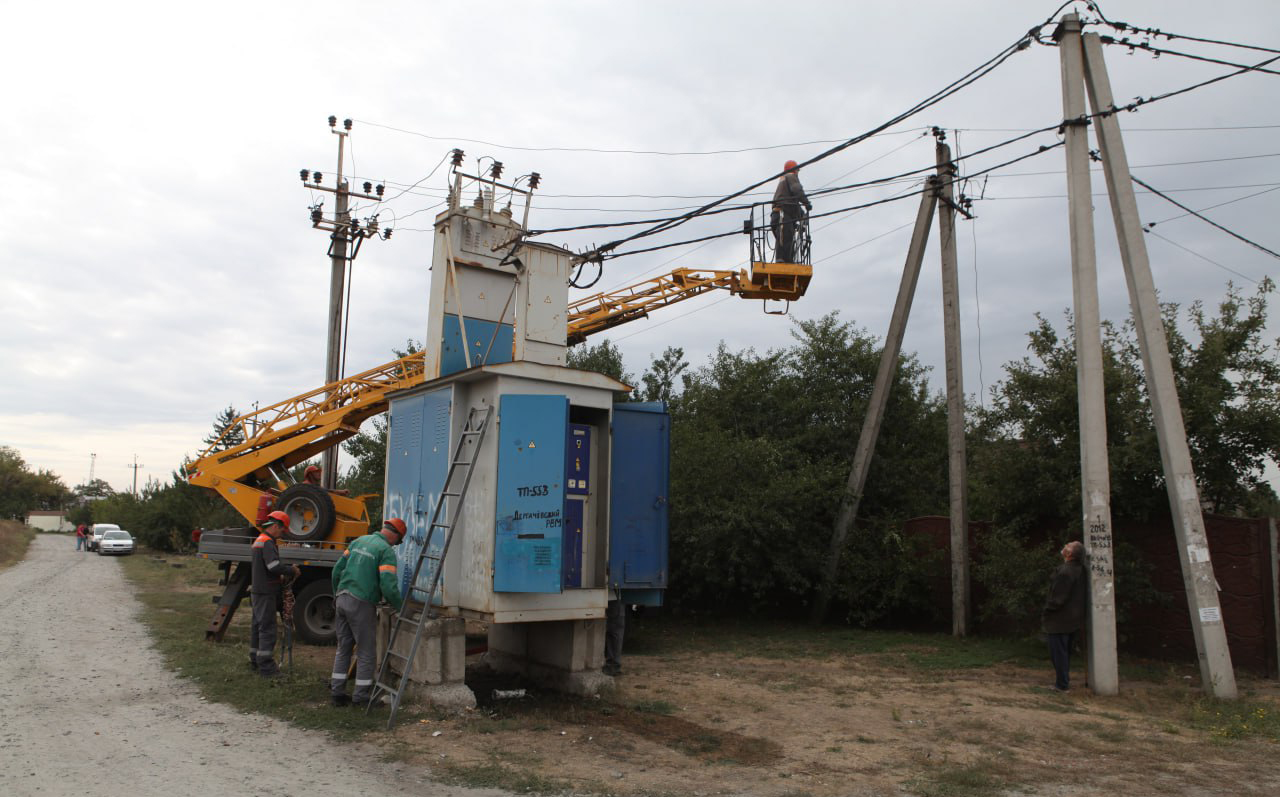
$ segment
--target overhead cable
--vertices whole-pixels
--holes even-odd
[[[1216,228],[1253,247],[1280,260],[1280,254],[1249,239],[1215,222],[1196,211],[1180,203],[1131,174],[1130,179],[1163,199]],[[1150,226],[1154,226],[1154,222]]]

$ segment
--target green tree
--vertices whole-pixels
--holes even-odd
[[[116,493],[109,483],[104,480],[97,478],[93,478],[87,482],[76,486],[74,492],[81,501],[101,499],[110,497]]]
[[[232,405],[228,405],[225,409],[219,412],[215,420],[213,429],[210,434],[205,437],[202,442],[213,451],[221,451],[236,447],[244,443],[245,439],[243,428],[234,422],[240,417],[240,412]]]
[[[681,392],[688,384],[688,377],[683,375],[690,365],[684,358],[684,349],[677,347],[667,347],[661,356],[651,360],[650,368],[641,376],[642,387],[639,397],[644,401],[665,401],[669,409],[673,409]]]
[[[46,469],[32,471],[17,450],[7,446],[0,446],[0,518],[24,520],[30,510],[51,510],[62,509],[73,500],[74,496],[57,475]]]
[[[672,597],[679,604],[700,607],[736,607],[787,614],[801,614],[820,577],[830,534],[879,362],[879,349],[873,337],[832,315],[795,324],[792,347],[760,354],[752,350],[732,353],[722,344],[704,366],[683,377],[685,387],[672,415],[671,537]],[[925,612],[924,557],[893,529],[905,518],[946,507],[945,411],[940,398],[929,393],[925,370],[911,357],[902,357],[899,362],[883,432],[862,505],[859,532],[848,539],[835,601],[852,622],[871,623],[904,613]]]

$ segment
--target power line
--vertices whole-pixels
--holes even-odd
[[[1170,40],[1177,39],[1183,39],[1205,43],[1280,54],[1280,49],[1275,49],[1220,40],[1209,39],[1163,31],[1153,28],[1144,28],[1120,21],[1113,21],[1106,18],[1096,0],[1088,0],[1087,7],[1099,16],[1102,22],[1111,27],[1122,32],[1130,32],[1149,35],[1156,38],[1162,36]]]
[[[1232,268],[1218,262],[1168,238],[1150,229],[1144,228],[1144,232],[1162,240],[1188,253],[1204,260],[1219,268],[1236,275],[1252,283],[1257,284],[1257,280]]]
[[[1130,179],[1165,200],[1216,228],[1253,247],[1280,260],[1280,254],[1249,239],[1217,223],[1171,198],[1131,174]]]

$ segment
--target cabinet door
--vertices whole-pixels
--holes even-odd
[[[494,592],[556,593],[561,591],[565,445],[569,400],[564,396],[505,394],[499,398],[499,434],[494,575]]]
[[[614,588],[637,590],[663,589],[667,586],[669,456],[670,438],[669,419],[663,403],[614,404],[611,447],[609,585]]]

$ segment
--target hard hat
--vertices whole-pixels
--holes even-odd
[[[290,516],[285,512],[277,510],[269,513],[263,524],[264,527],[274,524],[279,524],[288,532],[290,525]]]
[[[304,471],[304,479],[309,477],[313,473],[319,474],[322,472],[320,467],[313,464],[308,466]]]
[[[399,518],[390,518],[384,522],[383,527],[385,529],[390,529],[394,531],[402,538],[407,534],[407,528],[405,522]]]
[[[793,160],[787,160],[784,165],[784,171],[790,172],[796,170],[798,166],[797,162]]]

